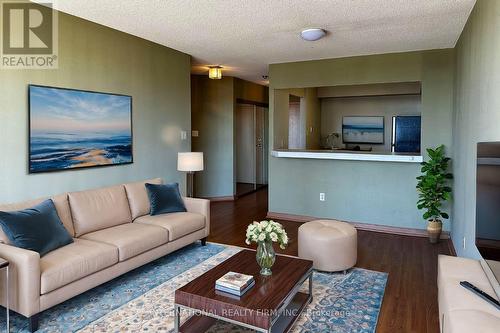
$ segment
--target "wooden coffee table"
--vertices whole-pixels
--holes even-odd
[[[267,278],[259,274],[260,269],[255,258],[255,251],[249,250],[243,250],[217,266],[175,291],[175,331],[184,333],[193,332],[204,332],[214,324],[217,319],[235,324],[261,332],[288,332],[305,307],[312,299],[312,261],[278,255],[272,270],[273,274]],[[215,281],[230,271],[253,275],[255,280],[255,285],[245,294],[239,298],[231,296],[215,290]],[[193,315],[181,325],[180,318],[181,310]],[[309,294],[299,292],[302,285],[309,278]]]

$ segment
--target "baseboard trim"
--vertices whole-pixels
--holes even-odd
[[[388,226],[354,222],[348,221],[343,221],[351,224],[359,230],[369,231],[381,233],[401,235],[407,236],[422,237],[427,237],[427,231],[424,229],[418,229],[399,227]],[[282,213],[272,212],[267,212],[267,218],[270,219],[282,220],[296,222],[307,222],[321,218],[317,217]],[[441,239],[450,239],[449,232],[443,231],[441,235]]]
[[[235,196],[222,196],[220,197],[204,197],[204,199],[210,200],[212,202],[224,202],[233,201],[235,200]]]
[[[273,212],[268,211],[266,217],[266,218],[271,219],[283,220],[287,221],[298,222],[308,222],[313,220],[318,219],[318,218],[310,216],[300,215],[281,213]]]

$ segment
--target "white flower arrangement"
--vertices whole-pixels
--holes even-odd
[[[272,242],[279,243],[280,248],[284,249],[288,244],[288,237],[286,232],[281,224],[271,220],[269,221],[265,220],[260,222],[254,222],[247,227],[246,236],[246,244],[250,245],[253,241],[255,243],[268,241]]]

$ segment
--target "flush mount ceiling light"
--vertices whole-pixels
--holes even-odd
[[[222,66],[209,66],[209,78],[212,79],[221,79],[222,77]]]
[[[319,28],[309,28],[311,29],[306,29],[301,32],[301,36],[304,40],[309,41],[316,41],[322,38],[326,35],[326,30]]]

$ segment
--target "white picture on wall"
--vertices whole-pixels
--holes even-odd
[[[343,141],[345,143],[372,144],[384,144],[384,116],[345,116],[343,119],[342,129]]]

